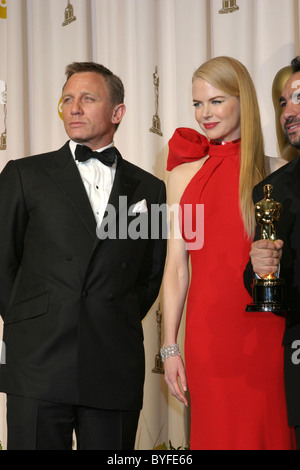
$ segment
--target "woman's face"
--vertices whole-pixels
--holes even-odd
[[[214,87],[210,83],[200,78],[194,79],[192,92],[195,111],[195,117],[200,127],[206,135],[209,140],[224,141],[232,141],[241,138],[240,117],[240,105],[239,98],[229,95]]]

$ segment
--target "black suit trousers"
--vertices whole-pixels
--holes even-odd
[[[104,410],[80,406],[60,404],[29,398],[7,395],[8,450],[72,450],[74,431],[76,436],[76,449],[81,450],[134,450],[135,439],[139,416],[139,412],[111,410]]]

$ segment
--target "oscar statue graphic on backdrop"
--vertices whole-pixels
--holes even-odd
[[[63,120],[62,111],[62,99],[61,97],[58,103],[57,109],[60,119]]]
[[[253,303],[246,307],[246,312],[271,312],[277,315],[283,316],[292,308],[285,303],[285,281],[278,276],[272,273],[264,275],[262,278],[253,279],[252,292]],[[281,213],[281,204],[273,199],[271,196],[273,191],[272,185],[266,184],[263,189],[264,191],[264,198],[255,205],[255,214],[257,223],[261,226],[261,239],[268,240],[276,242],[277,238],[276,227],[279,221]]]
[[[7,0],[0,0],[0,18],[5,19],[7,19]]]
[[[158,114],[159,98],[159,78],[157,70],[157,66],[153,75],[154,90],[155,96],[155,113],[152,120],[152,127],[148,130],[161,136],[163,135],[161,131],[161,126],[160,119]]]
[[[223,14],[232,13],[238,10],[239,10],[239,6],[236,4],[236,0],[223,0],[222,3],[222,8],[223,9],[219,10],[219,14]]]
[[[74,8],[72,4],[71,6],[70,0],[68,0],[68,2],[67,6],[65,10],[65,19],[63,23],[62,22],[62,26],[66,26],[73,22],[74,21],[76,21],[76,16],[74,16]]]
[[[6,150],[7,130],[6,119],[7,121],[7,90],[6,85],[4,81],[0,80],[0,104],[3,108],[3,114],[4,130],[5,131],[0,134],[0,150]],[[0,123],[1,125],[1,120]]]
[[[152,370],[153,374],[154,373],[164,374],[164,370],[160,352],[161,346],[161,331],[162,315],[160,311],[160,304],[156,313],[157,330],[158,334],[158,354],[155,355],[155,366]]]

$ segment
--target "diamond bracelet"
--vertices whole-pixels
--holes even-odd
[[[162,360],[163,363],[167,358],[177,355],[181,356],[181,355],[178,344],[174,344],[161,348],[160,352]]]

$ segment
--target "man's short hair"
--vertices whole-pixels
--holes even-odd
[[[89,72],[94,72],[100,74],[104,79],[108,87],[111,103],[114,106],[120,104],[124,102],[124,98],[125,92],[123,84],[120,78],[113,74],[109,69],[102,65],[94,62],[73,62],[66,67],[66,72],[65,72],[67,79],[63,87],[63,90],[67,82],[72,75],[76,73]]]
[[[292,74],[299,72],[300,72],[300,56],[295,57],[291,62],[292,72]]]

